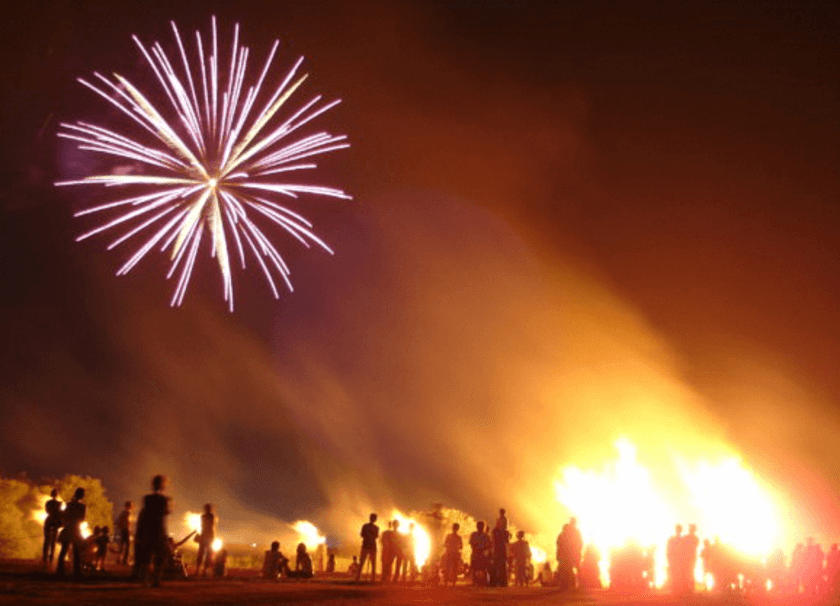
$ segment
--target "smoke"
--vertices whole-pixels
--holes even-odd
[[[155,473],[169,474],[176,515],[214,502],[224,538],[250,543],[285,537],[289,523],[305,518],[352,546],[369,511],[424,509],[438,500],[487,520],[503,505],[519,528],[544,535],[555,534],[567,514],[555,498],[553,483],[562,465],[594,466],[613,455],[613,442],[622,435],[640,445],[639,459],[652,464],[675,450],[690,458],[750,452],[759,471],[829,533],[831,512],[810,516],[811,506],[839,493],[835,477],[837,414],[825,419],[822,395],[812,393],[790,370],[765,359],[753,344],[721,344],[720,372],[698,387],[693,362],[597,264],[597,257],[577,240],[578,211],[600,192],[587,121],[586,91],[573,82],[545,85],[519,76],[509,65],[469,66],[470,43],[449,38],[434,12],[383,6],[373,25],[361,13],[345,18],[316,12],[318,25],[326,28],[311,61],[319,88],[341,92],[347,103],[331,119],[345,121],[353,146],[344,163],[324,165],[357,199],[347,206],[322,206],[308,213],[338,254],[335,258],[288,249],[296,292],[275,303],[258,276],[246,275],[237,286],[237,313],[226,315],[212,270],[197,273],[183,309],[166,309],[168,283],[161,281],[163,261],[152,261],[124,279],[110,275],[118,260],[100,250],[102,242],[69,243],[80,228],[50,206],[25,210],[4,223],[9,288],[3,294],[5,325],[0,417],[4,468],[56,475],[70,472],[102,476],[112,501],[138,500]],[[292,14],[289,35],[307,39],[311,22]]]

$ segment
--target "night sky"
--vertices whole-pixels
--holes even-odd
[[[836,3],[534,3],[488,0],[481,2],[20,2],[5,10],[3,40],[1,250],[0,473],[88,474],[102,477],[113,501],[141,497],[153,472],[170,474],[176,508],[218,501],[220,519],[238,527],[309,518],[336,533],[355,525],[371,506],[425,507],[437,500],[488,516],[503,502],[534,530],[553,525],[540,517],[558,467],[610,455],[613,439],[625,434],[656,452],[670,444],[699,451],[726,443],[769,482],[788,494],[805,531],[840,537],[840,253],[840,9]],[[116,71],[152,88],[153,84],[129,36],[171,44],[170,18],[185,32],[208,31],[211,13],[219,18],[226,39],[235,20],[257,59],[280,37],[285,65],[304,54],[309,77],[302,96],[318,93],[344,100],[318,126],[348,135],[353,146],[319,162],[318,182],[347,190],[355,200],[302,199],[296,208],[307,215],[337,256],[283,242],[296,291],[275,301],[256,268],[235,276],[236,312],[227,312],[215,266],[203,258],[182,308],[170,310],[165,256],[147,259],[126,278],[113,276],[130,249],[105,250],[108,238],[74,241],[91,224],[71,214],[90,204],[88,189],[55,189],[53,181],[79,175],[80,155],[55,137],[59,121],[112,119],[107,106],[74,81],[77,76]]]

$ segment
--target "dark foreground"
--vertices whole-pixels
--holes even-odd
[[[249,576],[233,576],[222,580],[196,579],[169,581],[159,588],[146,589],[128,581],[121,574],[104,575],[81,582],[59,582],[55,578],[20,563],[0,563],[0,604],[91,605],[173,604],[177,606],[222,604],[250,606],[288,604],[342,606],[346,604],[383,605],[452,604],[554,606],[566,604],[578,606],[599,605],[667,606],[686,604],[701,606],[745,605],[750,606],[800,606],[821,605],[840,606],[840,600],[807,598],[803,596],[753,596],[700,594],[687,598],[677,598],[665,593],[654,593],[642,596],[619,595],[608,591],[588,592],[563,592],[549,588],[474,588],[461,584],[455,588],[387,587],[353,583],[342,578],[317,579],[306,582],[268,582]]]

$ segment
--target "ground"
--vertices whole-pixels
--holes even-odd
[[[355,584],[344,578],[316,579],[306,582],[266,582],[251,575],[232,573],[229,578],[218,580],[193,579],[165,582],[161,588],[147,589],[128,581],[121,571],[76,583],[57,581],[53,575],[40,572],[35,564],[18,562],[0,562],[0,604],[29,605],[110,605],[129,606],[135,604],[211,605],[215,604],[252,606],[288,604],[303,604],[333,606],[356,604],[367,606],[432,604],[505,606],[523,604],[529,606],[604,606],[621,605],[644,606],[675,606],[686,604],[701,606],[809,606],[814,605],[839,606],[840,599],[813,599],[802,596],[758,596],[754,597],[698,595],[688,598],[676,598],[664,592],[643,596],[618,595],[607,591],[579,592],[562,592],[549,588],[473,588],[465,585],[454,588],[389,587],[365,584]]]

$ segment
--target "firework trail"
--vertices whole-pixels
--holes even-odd
[[[170,250],[171,264],[167,277],[179,274],[171,305],[182,304],[202,240],[207,239],[223,279],[225,300],[233,311],[232,256],[245,268],[247,257],[256,259],[276,299],[280,296],[274,276],[279,276],[291,292],[289,268],[258,222],[273,224],[305,246],[317,245],[332,254],[332,250],[312,230],[313,226],[306,218],[276,202],[283,196],[295,198],[304,193],[350,200],[345,192],[331,187],[279,181],[281,175],[317,168],[311,158],[349,146],[345,136],[323,132],[304,134],[300,129],[341,101],[325,102],[319,94],[281,118],[279,112],[308,76],[299,72],[303,57],[299,58],[269,95],[262,91],[280,42],[276,39],[254,85],[247,78],[249,49],[239,43],[239,26],[235,25],[226,75],[221,64],[215,16],[208,48],[198,30],[195,34],[196,65],[191,64],[175,22],[171,23],[180,61],[173,62],[157,41],[148,50],[137,37],[133,38],[166,98],[153,102],[126,78],[113,73],[113,80],[94,72],[94,80],[77,79],[128,117],[141,138],[87,122],[62,123],[58,136],[79,142],[78,148],[140,163],[145,174],[103,174],[55,184],[124,187],[131,193],[123,198],[77,212],[76,216],[106,212],[110,220],[77,238],[77,242],[107,230],[122,230],[107,248],[111,249],[130,240],[136,244],[134,252],[117,273],[126,275],[151,249]]]

